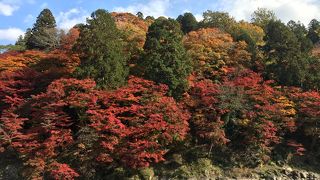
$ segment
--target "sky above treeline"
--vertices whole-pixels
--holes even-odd
[[[192,12],[198,20],[201,20],[203,12],[207,10],[229,12],[236,20],[245,20],[249,21],[252,12],[259,7],[263,8],[267,8],[274,11],[278,17],[284,22],[291,20],[300,21],[306,25],[314,18],[320,19],[320,0],[0,0],[0,45],[14,43],[19,35],[24,34],[25,30],[32,26],[41,10],[48,7],[53,13],[56,19],[58,27],[66,30],[79,23],[83,23],[90,14],[97,9],[105,9],[111,12],[129,12],[136,14],[139,10],[146,16],[150,15],[155,17],[164,16],[176,18],[177,16],[186,12]]]

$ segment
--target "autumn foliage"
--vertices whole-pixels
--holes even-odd
[[[137,43],[135,44],[139,47],[138,48],[142,49],[145,41],[146,39],[146,34],[148,30],[149,23],[137,17],[132,14],[128,13],[112,13],[112,15],[115,20],[115,22],[117,26],[119,29],[124,31],[124,32],[128,33],[128,42],[133,43]]]
[[[69,32],[61,37],[61,40],[59,49],[61,49],[67,51],[71,51],[78,38],[79,38],[80,32],[78,28],[73,28],[69,30]]]
[[[196,31],[192,31],[185,36],[183,41],[186,49],[191,56],[193,60],[196,71],[206,78],[216,78],[220,72],[224,70],[228,66],[247,65],[250,60],[250,54],[246,50],[246,43],[241,41],[242,42],[234,42],[230,34],[224,32],[218,29],[214,28],[203,28]]]
[[[136,62],[143,50],[143,46],[144,46],[146,40],[146,36],[150,22],[141,19],[130,13],[115,13],[115,12],[111,14],[113,17],[118,28],[123,32],[124,38],[125,44],[126,42],[125,48],[127,53],[131,55],[129,63],[133,66]]]
[[[222,83],[215,83],[208,79],[193,83],[189,93],[189,98],[185,101],[193,115],[190,121],[191,128],[197,137],[204,142],[208,142],[210,146],[218,147],[222,145],[226,145],[231,148],[235,152],[247,154],[257,154],[259,159],[261,158],[267,160],[273,147],[277,144],[281,143],[285,133],[295,132],[295,111],[293,103],[283,96],[281,92],[271,86],[272,82],[264,81],[260,75],[249,70],[245,70],[239,71],[232,68],[228,68],[228,75],[224,76]]]
[[[101,135],[101,144],[106,150],[99,156],[99,160],[107,163],[113,161],[113,157],[119,157],[124,164],[130,167],[148,167],[150,163],[163,161],[163,155],[167,152],[166,147],[174,142],[183,140],[188,130],[188,123],[189,115],[170,97],[164,97],[168,89],[163,85],[157,86],[152,82],[132,77],[128,83],[128,87],[120,89],[110,94],[101,94],[101,105],[88,111],[93,122],[93,126]],[[110,136],[103,136],[106,132]]]
[[[171,145],[184,139],[188,131],[188,113],[170,97],[166,97],[168,86],[156,85],[150,81],[133,77],[128,81],[128,86],[113,92],[95,91],[95,82],[91,80],[61,79],[53,82],[45,92],[28,99],[12,98],[8,96],[5,102],[9,102],[9,107],[3,111],[1,119],[1,146],[2,150],[10,147],[15,149],[33,170],[30,177],[38,177],[45,173],[45,169],[52,166],[51,161],[58,159],[60,154],[75,143],[79,129],[89,126],[99,135],[97,141],[99,145],[95,151],[99,152],[96,157],[97,161],[104,164],[119,164],[133,168],[146,167],[153,163],[164,161],[164,156]],[[76,177],[77,173],[70,168],[60,169],[66,165],[55,164],[56,168],[52,170],[53,177],[61,177],[65,174],[71,177]]]
[[[30,50],[23,52],[24,53],[12,51],[1,54],[0,55],[0,71],[9,70],[7,71],[12,71],[17,70],[17,69],[26,67],[29,65],[30,65],[34,64],[42,59],[47,57],[46,53],[39,51],[33,50]]]
[[[161,17],[155,20],[151,17],[144,19],[142,13],[138,13],[138,17],[129,13],[110,13],[101,9],[94,12],[86,25],[78,25],[65,34],[53,37],[60,42],[45,51],[35,50],[14,51],[12,49],[0,54],[0,156],[4,157],[9,153],[21,166],[17,173],[24,179],[54,179],[58,180],[116,178],[155,170],[155,174],[169,167],[182,170],[186,167],[184,163],[194,165],[195,159],[207,158],[222,165],[245,167],[262,165],[271,161],[287,163],[291,157],[319,159],[320,125],[320,93],[318,89],[318,58],[299,53],[300,62],[311,64],[305,67],[311,74],[301,72],[298,76],[307,81],[299,82],[301,87],[289,87],[285,84],[280,84],[266,68],[271,65],[277,68],[276,60],[280,60],[283,68],[295,76],[304,64],[296,63],[289,66],[298,49],[282,51],[280,47],[290,45],[287,41],[295,37],[293,32],[287,38],[280,37],[281,26],[289,33],[290,29],[280,22],[272,22],[279,26],[275,34],[265,33],[262,27],[244,21],[237,22],[226,13],[206,11],[205,16],[213,22],[200,26],[205,22],[195,23],[191,32],[184,35],[177,20]],[[232,19],[232,28],[225,32],[222,26],[215,24],[216,17],[221,17],[220,22]],[[29,35],[27,31],[25,38],[21,37],[16,45],[24,46]],[[291,56],[274,56],[279,59],[270,58],[278,53]],[[270,37],[276,42],[272,45]]]
[[[320,135],[319,116],[320,118],[320,93],[315,91],[304,92],[299,89],[294,89],[290,94],[290,95],[293,100],[297,105],[297,115],[298,113],[297,121],[299,128],[300,126],[303,132],[306,137],[310,137],[311,141],[310,142],[311,149],[315,148],[317,142],[318,142]]]

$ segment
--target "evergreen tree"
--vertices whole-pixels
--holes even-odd
[[[44,9],[44,11],[43,9],[37,18],[36,22],[34,26],[35,29],[44,28],[55,28],[56,26],[56,22],[54,17],[52,13],[49,9]]]
[[[306,80],[304,87],[306,90],[310,90],[311,89],[319,91],[320,89],[320,70],[319,72],[320,66],[320,58],[318,57],[310,56],[312,57],[308,57],[308,63],[309,65],[306,77],[307,82]]]
[[[307,37],[308,32],[304,25],[300,22],[299,21],[297,22],[290,20],[287,25],[293,33],[294,33],[298,40],[301,45],[301,49],[300,47],[302,53],[308,53],[312,50],[313,46],[312,41],[308,38]]]
[[[314,43],[312,44],[315,44],[319,42],[320,40],[320,22],[315,19],[313,19],[309,24],[309,28],[307,37]]]
[[[307,64],[307,62],[300,49],[301,46],[298,39],[295,35],[286,25],[279,21],[270,21],[266,28],[266,44],[264,49],[268,55],[267,60],[267,69],[269,78],[272,78],[278,81],[280,84],[285,85],[302,86],[305,79]]]
[[[198,22],[197,21],[193,14],[191,13],[185,13],[184,15],[180,15],[177,19],[177,20],[180,24],[181,26],[181,30],[186,34],[190,32],[191,31],[195,30],[197,27]]]
[[[139,12],[135,15],[141,19],[144,19],[144,16],[142,12]]]
[[[277,19],[274,12],[265,8],[258,8],[251,16],[251,20],[253,23],[254,24],[259,26],[265,29],[267,25],[270,21],[276,21]]]
[[[30,33],[30,35],[26,40],[26,45],[28,49],[34,49],[47,50],[52,49],[58,46],[59,43],[58,32],[56,28],[56,22],[54,17],[49,9],[44,9],[39,15],[37,18],[36,22],[33,27]]]
[[[128,69],[126,61],[128,59],[124,53],[124,43],[121,38],[121,32],[117,28],[113,18],[112,18],[111,14],[104,10],[100,9],[91,14],[91,19],[87,19],[87,24],[79,26],[80,30],[80,35],[78,40],[74,48],[80,53],[81,57],[81,62],[80,66],[76,69],[75,75],[80,78],[93,78],[96,82],[98,87],[104,89],[114,89],[120,86],[125,84],[128,73]]]
[[[156,19],[152,16],[148,16],[144,19],[147,21],[154,21]]]
[[[17,40],[15,44],[15,45],[24,46],[25,44],[24,37],[21,35],[20,35]]]
[[[149,28],[146,41],[144,48],[145,52],[139,64],[144,70],[144,76],[148,79],[152,80],[158,83],[163,83],[168,85],[170,90],[170,94],[176,98],[181,97],[182,93],[185,92],[188,86],[187,76],[189,75],[192,69],[191,60],[187,54],[182,43],[183,34],[181,30],[178,22],[172,19],[158,18]]]

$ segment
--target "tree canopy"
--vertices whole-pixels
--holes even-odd
[[[308,37],[313,43],[314,44],[318,43],[320,40],[320,22],[318,20],[314,19],[310,21],[308,29],[308,35],[307,35]]]
[[[192,68],[191,64],[191,60],[186,51],[182,43],[183,34],[181,30],[178,22],[172,19],[158,18],[149,28],[145,45],[144,46],[144,54],[140,61],[140,65],[143,69],[145,77],[156,82],[161,83],[167,84],[169,86],[170,92],[174,97],[180,97],[186,90],[188,86],[187,79],[188,76],[191,72]]]
[[[80,54],[81,59],[81,63],[75,72],[75,76],[81,78],[92,78],[96,80],[98,87],[105,89],[113,89],[121,86],[125,84],[128,75],[127,58],[124,51],[124,43],[120,32],[117,28],[115,22],[110,13],[104,10],[100,9],[91,14],[91,19],[87,19],[87,24],[80,27],[80,33],[79,38],[75,46],[75,50]]]
[[[298,39],[292,31],[286,25],[279,21],[270,21],[266,27],[266,36],[265,40],[266,40],[265,50],[268,54],[268,64],[271,76],[281,84],[288,85],[301,85],[305,78],[305,69],[306,61],[302,57],[300,48],[301,44],[300,44]]]
[[[232,17],[228,14],[230,13],[225,12],[213,11],[209,10],[203,13],[203,20],[199,23],[199,27],[203,28],[207,28],[209,27],[213,28],[217,28],[221,30],[231,34],[232,33],[234,29],[236,24],[236,20]]]
[[[190,32],[191,31],[196,30],[197,26],[198,28],[198,23],[196,19],[192,13],[184,13],[183,15],[179,15],[177,19],[177,20],[180,24],[181,25],[181,29],[185,34]]]
[[[277,20],[277,18],[274,12],[265,8],[258,8],[256,11],[255,10],[251,16],[251,20],[254,24],[259,26],[265,29],[266,25],[271,21],[273,21]]]
[[[29,49],[50,50],[57,47],[59,44],[59,40],[58,31],[56,27],[56,22],[54,17],[52,13],[49,9],[43,9],[37,18],[36,22],[30,32],[30,34],[26,34],[26,45],[28,49]]]
[[[299,21],[290,21],[286,24],[276,18],[274,13],[266,9],[258,9],[253,15],[252,22],[237,21],[226,12],[206,11],[203,19],[199,24],[191,13],[185,13],[176,19],[161,17],[155,19],[148,15],[145,19],[140,11],[136,14],[112,12],[101,9],[94,11],[84,24],[78,24],[66,32],[57,30],[55,19],[49,9],[44,9],[31,29],[27,29],[24,36],[20,36],[14,45],[0,45],[0,179],[53,179],[58,180],[91,179],[202,179],[215,177],[224,178],[240,178],[273,179],[280,174],[283,179],[320,179],[312,170],[318,170],[320,166],[320,46],[319,41],[320,23],[315,19],[306,27]],[[300,168],[307,168],[309,172],[293,169],[296,164]]]

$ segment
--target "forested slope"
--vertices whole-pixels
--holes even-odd
[[[135,15],[128,13],[110,13],[102,9],[94,11],[84,24],[78,24],[67,32],[57,30],[55,19],[49,9],[43,9],[33,26],[13,45],[5,46],[5,51],[0,56],[0,179],[147,179],[230,178],[241,177],[257,179],[279,177],[291,179],[317,179],[320,165],[320,58],[319,54],[320,22],[312,19],[308,28],[299,22],[290,21],[287,25],[277,19],[273,12],[259,8],[252,16],[252,22],[237,21],[226,12],[205,11],[199,23],[191,13],[186,13],[174,19],[162,17],[156,19],[150,16],[144,18],[142,12]]]

